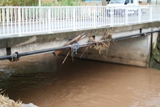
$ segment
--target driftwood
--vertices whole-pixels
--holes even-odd
[[[108,30],[106,28],[106,30],[103,34],[101,40],[111,39],[112,35],[112,29]]]
[[[102,50],[103,52],[106,48],[110,47],[110,45],[112,34],[112,29],[108,30],[106,29],[103,34],[101,40],[105,40],[105,42],[96,41],[94,37],[95,36],[92,36],[90,37],[88,42],[95,42],[95,44],[89,45],[86,49],[81,56],[82,58],[82,56],[86,51],[88,48],[89,47],[93,49],[98,50],[100,55],[102,54]]]
[[[69,51],[66,56],[62,63],[63,65],[66,60],[71,51]]]
[[[77,42],[85,37],[85,32],[77,36],[70,41],[63,45],[64,46],[70,45]],[[52,53],[56,56],[58,56],[62,51],[62,50],[59,50]]]

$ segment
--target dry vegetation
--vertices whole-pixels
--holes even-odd
[[[3,93],[0,93],[0,107],[22,107],[22,103],[19,101],[16,102],[10,99],[8,99],[10,98],[1,94]]]

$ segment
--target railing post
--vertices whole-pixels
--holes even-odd
[[[125,7],[124,12],[125,13],[125,23],[127,25],[128,24],[128,6]],[[123,11],[122,11],[123,12]],[[122,13],[123,14],[123,13]]]
[[[149,10],[150,8],[150,22],[154,21],[153,20],[152,17],[153,19],[152,15],[153,17],[152,11],[153,13],[152,8],[152,6],[150,6]]]
[[[139,5],[138,10],[138,23],[141,23],[141,7]]]
[[[66,12],[66,20],[65,25],[66,23],[66,29],[67,27],[67,22],[69,18],[69,14],[68,9],[70,8],[66,7],[65,6]]]
[[[5,34],[5,8],[2,8],[2,20],[3,30],[3,34]]]
[[[75,7],[73,7],[73,30],[76,30],[75,25],[75,20],[76,22],[75,18],[76,16],[74,15],[76,15],[75,11]]]
[[[9,14],[9,8],[6,9],[6,14],[7,20],[6,18],[7,30],[7,34],[9,34],[9,29],[10,31],[9,26],[9,17],[10,19]]]
[[[160,12],[158,11],[159,16],[158,20],[159,19],[158,21],[160,21]],[[160,8],[159,5],[158,7],[157,5],[159,11]]]
[[[96,9],[97,7],[95,5],[94,10],[94,28],[96,28]]]
[[[111,26],[113,26],[114,20],[113,22],[114,16],[114,8],[112,6],[110,9],[110,14]]]
[[[0,8],[0,24],[2,21],[2,17],[1,19],[2,15],[2,8]]]
[[[50,33],[51,31],[51,8],[49,6],[48,13],[48,26],[49,28],[48,29]]]
[[[21,9],[22,8],[18,7],[18,33],[20,37],[21,35]]]
[[[158,21],[160,21],[160,12],[158,11],[157,14],[158,12],[159,16]],[[160,6],[156,6],[158,7],[158,10],[160,9]]]

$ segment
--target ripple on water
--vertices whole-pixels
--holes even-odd
[[[41,57],[39,56],[23,59],[15,63],[11,63],[6,66],[1,65],[0,70],[10,72],[12,72],[10,76],[6,79],[1,82],[0,85],[11,98],[15,100],[21,99],[25,103],[29,103],[31,102],[41,107],[102,107],[158,107],[160,104],[159,100],[160,98],[160,71],[151,69],[129,66],[107,63],[97,62],[85,60],[81,60],[75,59],[74,64],[69,57],[62,66],[63,57],[55,59],[52,55],[42,55]]]

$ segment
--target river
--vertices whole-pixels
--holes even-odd
[[[108,63],[87,60],[75,59],[73,63],[69,57],[62,66],[63,57],[56,58],[49,54],[45,54],[43,55],[34,56],[30,57],[22,58],[17,62],[11,63],[7,61],[0,61],[0,89],[3,89],[4,93],[14,100],[20,100],[24,103],[33,103],[41,107],[160,107],[160,71],[155,69],[130,66]]]

